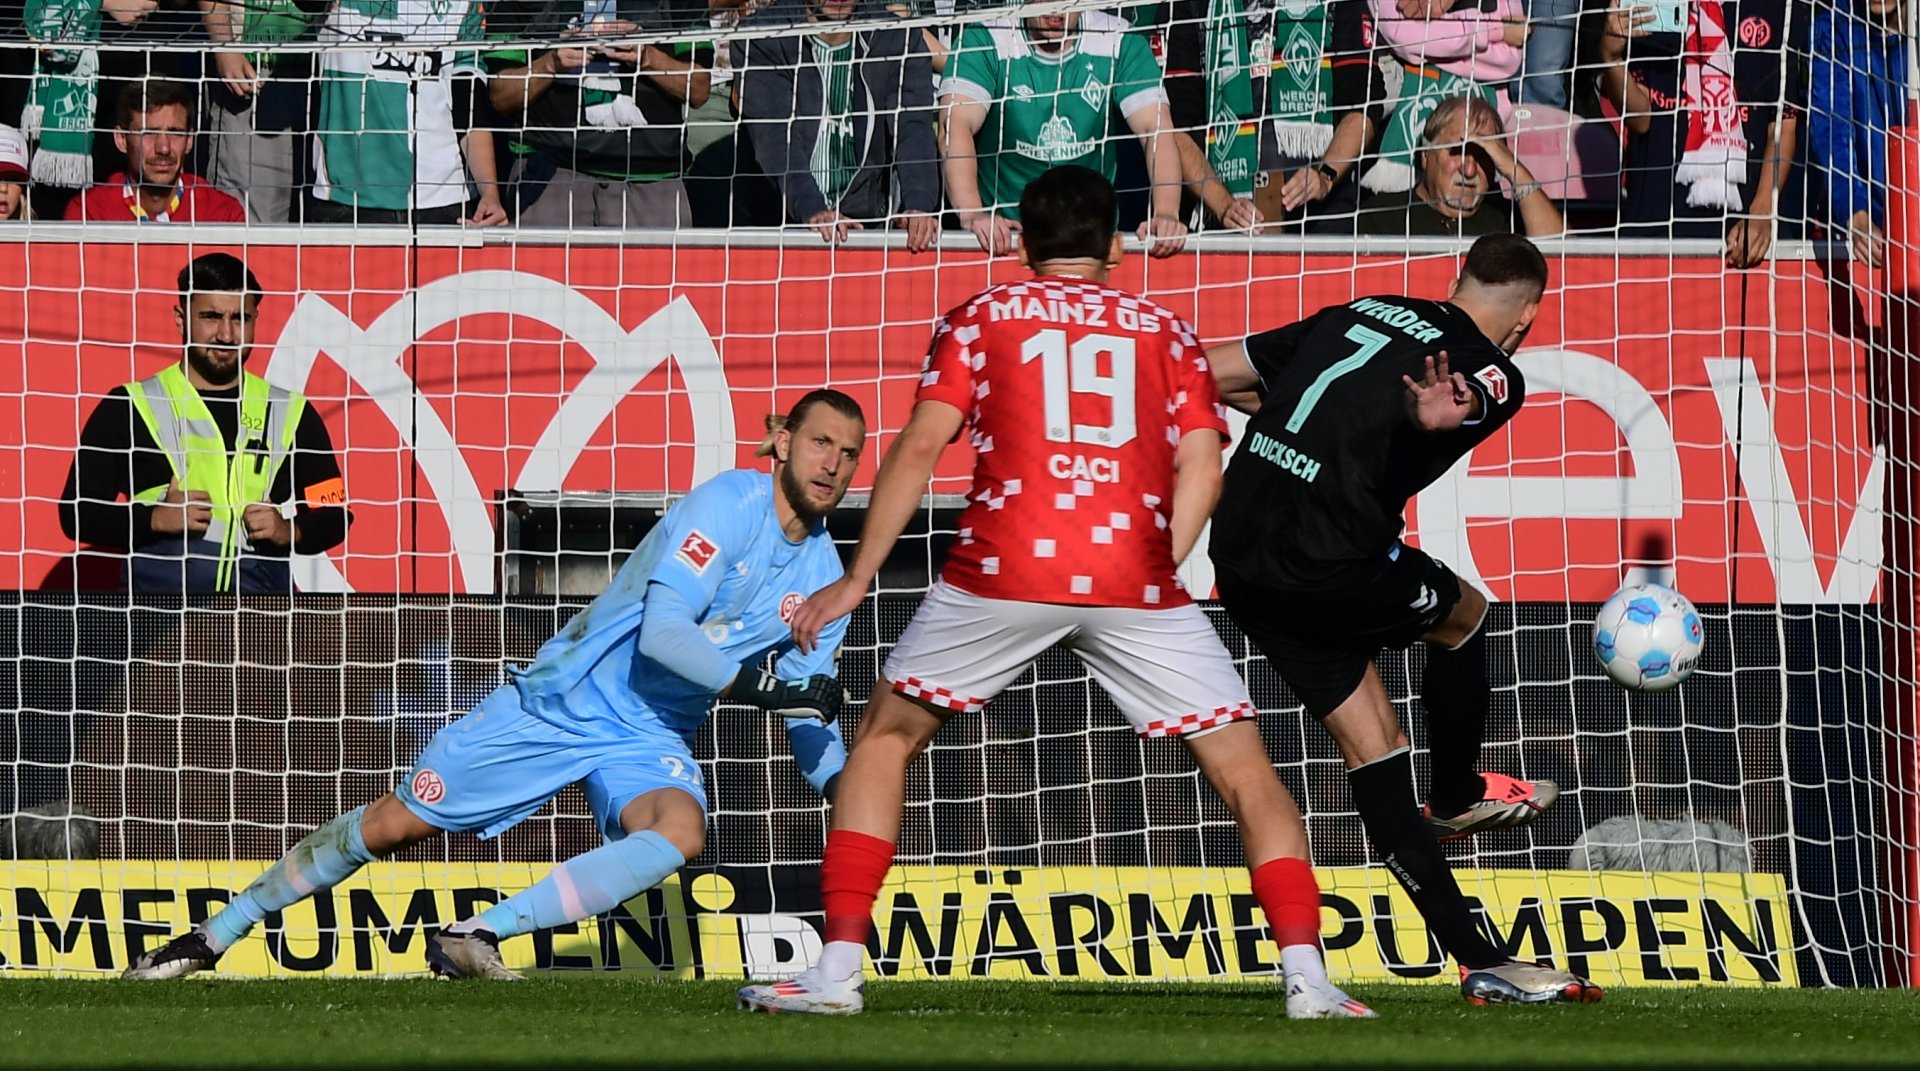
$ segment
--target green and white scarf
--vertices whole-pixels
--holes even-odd
[[[822,109],[816,142],[810,157],[810,169],[818,187],[828,206],[836,209],[852,183],[860,162],[854,135],[852,80],[854,73],[854,41],[851,37],[840,45],[828,45],[817,36],[809,39],[813,58],[823,83]]]
[[[27,0],[23,17],[29,38],[43,46],[37,50],[32,96],[23,113],[24,132],[39,143],[29,167],[33,181],[61,187],[84,188],[92,179],[92,148],[97,100],[98,50],[90,46],[98,41],[101,21],[100,0]]]
[[[1326,60],[1329,26],[1326,0],[1281,0],[1276,10],[1271,71],[1268,84],[1269,107],[1281,155],[1291,159],[1309,159],[1321,156],[1331,143],[1334,126],[1331,103],[1333,70]]]
[[[1451,97],[1472,94],[1481,96],[1490,106],[1499,107],[1492,87],[1440,69],[1409,64],[1405,66],[1405,76],[1392,106],[1378,150],[1379,158],[1361,178],[1361,185],[1368,190],[1379,192],[1400,192],[1412,189],[1417,183],[1416,155],[1421,148],[1425,123],[1441,102]]]
[[[1237,197],[1251,195],[1259,156],[1258,124],[1253,105],[1253,56],[1249,39],[1247,14],[1242,0],[1209,0],[1205,45],[1208,119],[1206,142],[1208,158],[1213,170]]]

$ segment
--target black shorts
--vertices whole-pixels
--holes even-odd
[[[1400,544],[1375,567],[1348,571],[1337,586],[1309,589],[1269,587],[1221,571],[1215,578],[1223,607],[1315,718],[1324,718],[1354,693],[1371,662],[1382,649],[1408,647],[1449,616],[1461,596],[1461,583],[1448,567],[1412,547]]]

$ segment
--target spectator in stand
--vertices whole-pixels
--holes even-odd
[[[951,27],[925,27],[920,32],[929,54],[930,71],[934,77],[936,91],[940,80],[944,75],[950,50],[947,37],[942,34]],[[960,8],[953,0],[937,0],[930,5],[921,0],[901,0],[886,3],[886,8],[900,18],[907,19],[931,13],[939,9],[943,1],[949,15]]]
[[[1151,257],[1172,256],[1184,246],[1187,229],[1178,216],[1182,185],[1179,149],[1158,64],[1147,41],[1116,16],[1102,12],[1071,12],[1019,19],[1003,18],[965,26],[955,47],[940,91],[944,168],[949,202],[984,250],[998,255],[1012,251],[1021,195],[1027,183],[1053,165],[1083,165],[1113,180],[1115,165],[1109,139],[1111,115],[1116,109],[1143,146],[1152,211],[1139,230]]]
[[[199,0],[208,39],[216,45],[251,46],[255,51],[227,48],[211,53],[214,76],[207,80],[205,138],[208,181],[241,199],[252,223],[284,223],[295,219],[296,193],[308,184],[308,161],[305,151],[313,82],[312,52],[296,50],[273,52],[273,46],[313,37],[313,18],[324,11],[327,0]]]
[[[343,47],[320,52],[317,113],[313,150],[314,186],[304,207],[305,221],[325,223],[500,225],[508,221],[498,186],[491,132],[486,130],[485,87],[477,53],[454,45],[481,40],[480,0],[334,0],[319,34],[320,44],[392,43],[392,48]]]
[[[139,24],[155,10],[156,0],[31,0],[22,7],[25,37],[34,44],[33,76],[18,124],[37,143],[31,165],[40,215],[50,218],[61,214],[76,192],[89,186],[96,179],[95,134],[105,125],[97,121],[101,91],[106,87],[105,71],[136,57],[144,65],[147,52],[103,52],[98,46],[104,28],[121,29]]]
[[[708,0],[707,21],[717,39],[730,38],[737,27],[763,9],[780,0]],[[728,103],[737,111],[738,103],[733,59],[736,51],[744,47],[742,42],[730,41],[726,46],[716,48],[709,77],[711,93],[719,94],[724,90],[729,99]]]
[[[709,74],[709,100],[703,108],[688,110],[688,147],[693,158],[685,178],[695,228],[781,227],[787,215],[779,185],[760,171],[747,133],[739,127],[740,73],[735,70],[735,56],[744,64],[746,42],[735,39],[734,29],[773,0],[708,0],[706,23],[718,44]]]
[[[12,126],[0,125],[0,221],[26,220],[33,218],[27,193],[30,173],[29,165],[30,155],[26,140],[22,134]]]
[[[940,228],[940,162],[933,124],[933,81],[925,37],[918,29],[883,28],[754,38],[744,43],[740,75],[741,122],[761,169],[781,186],[789,219],[813,227],[830,244],[842,243],[850,232],[892,221],[905,230],[908,250],[919,253],[936,243]],[[782,0],[753,16],[752,22],[776,25],[887,16],[887,9],[867,0]]]
[[[1620,110],[1626,133],[1626,171],[1619,233],[1624,237],[1723,238],[1728,265],[1741,269],[1759,264],[1772,246],[1779,194],[1789,175],[1808,92],[1804,57],[1810,13],[1800,0],[1695,0],[1687,6],[1680,32],[1654,31],[1655,11],[1630,5],[1609,11],[1600,48],[1600,91]]]
[[[1469,236],[1520,233],[1536,238],[1560,234],[1564,226],[1560,211],[1513,152],[1497,112],[1478,94],[1466,94],[1441,101],[1426,122],[1418,160],[1420,180],[1411,191],[1374,193],[1361,202],[1357,232],[1368,235]],[[1515,197],[1511,201],[1494,187],[1501,177],[1509,181]]]
[[[194,143],[195,98],[190,87],[177,81],[153,80],[124,86],[116,102],[115,143],[124,155],[126,166],[68,203],[64,218],[71,221],[108,222],[151,222],[245,223],[245,209],[239,201],[184,169]]]
[[[1165,84],[1185,184],[1215,222],[1231,230],[1251,230],[1262,221],[1252,197],[1261,154],[1261,95],[1267,84],[1256,55],[1272,56],[1274,11],[1268,0],[1175,0],[1166,6],[1164,29]]]
[[[1877,268],[1885,261],[1886,192],[1888,179],[1886,150],[1891,129],[1903,123],[1906,105],[1907,49],[1904,6],[1899,0],[1841,0],[1838,6],[1818,9],[1813,18],[1810,121],[1810,158],[1824,176],[1829,224],[1833,232],[1847,234],[1854,260]]]
[[[114,142],[110,108],[127,85],[152,80],[176,81],[191,86],[197,99],[205,71],[203,18],[195,0],[141,0],[152,9],[143,17],[129,22],[103,21],[97,90],[102,110],[93,142],[94,182],[120,168],[123,157]],[[200,157],[190,159],[190,168],[200,174]],[[197,128],[201,118],[197,113],[192,119]]]
[[[1376,38],[1405,72],[1380,142],[1379,159],[1362,175],[1361,185],[1371,191],[1405,191],[1415,184],[1414,156],[1428,117],[1441,100],[1470,92],[1503,111],[1509,103],[1505,86],[1519,70],[1529,31],[1517,0],[1370,0]]]
[[[732,59],[734,48],[724,42],[743,19],[767,4],[770,0],[709,0],[704,20],[716,43],[709,72],[709,93],[707,101],[700,108],[689,107],[687,111],[687,139],[689,156],[697,160],[701,153],[714,144],[736,134],[737,113]]]
[[[1358,183],[1351,180],[1362,156],[1380,131],[1385,114],[1386,86],[1371,53],[1367,0],[1213,0],[1214,4],[1244,3],[1248,88],[1259,122],[1257,166],[1269,177],[1265,185],[1251,175],[1245,184],[1227,181],[1236,197],[1251,191],[1264,222],[1313,217],[1306,230],[1350,233]],[[1229,139],[1226,122],[1208,123],[1213,103],[1232,105],[1224,110],[1239,115],[1238,73],[1210,59],[1209,36],[1215,47],[1242,43],[1230,22],[1215,24],[1211,17],[1230,9],[1193,0],[1176,2],[1166,39],[1167,89],[1175,124],[1187,133],[1207,128],[1206,145],[1216,172],[1240,170],[1232,157],[1250,150],[1238,124]],[[1213,192],[1208,205],[1218,218],[1222,194]],[[1183,145],[1183,161],[1191,167],[1193,149]],[[1189,133],[1193,148],[1202,143]]]
[[[59,505],[60,528],[71,539],[116,551],[124,560],[129,590],[157,592],[233,592],[287,594],[292,591],[291,553],[319,554],[343,542],[350,522],[340,469],[324,422],[301,395],[272,386],[243,367],[251,349],[262,291],[255,275],[230,253],[208,253],[194,259],[179,273],[175,319],[181,334],[182,358],[149,378],[115,387],[87,418]]]
[[[684,176],[689,164],[686,139],[686,110],[704,104],[710,93],[711,46],[677,42],[664,46],[611,43],[642,30],[688,28],[705,19],[704,6],[677,5],[671,0],[513,0],[489,14],[489,31],[497,36],[559,40],[560,48],[492,54],[491,103],[526,150],[515,168],[516,217],[522,226],[689,228],[693,222]]]
[[[1572,74],[1576,31],[1581,18],[1582,0],[1526,0],[1526,25],[1529,35],[1525,41],[1519,85],[1519,102],[1568,110],[1570,105],[1570,82]],[[1629,0],[1609,0],[1610,4]]]
[[[5,0],[0,6],[0,124],[17,127],[32,87],[37,51],[31,44],[23,21],[24,5],[20,0]]]

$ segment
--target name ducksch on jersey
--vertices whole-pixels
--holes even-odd
[[[1098,303],[1085,303],[1051,297],[1016,296],[999,301],[991,301],[986,304],[989,321],[1024,320],[1039,320],[1055,323],[1117,328],[1122,330],[1147,334],[1160,333],[1163,329],[1161,318],[1153,313],[1121,304],[1110,306]]]
[[[1246,451],[1269,462],[1309,483],[1313,483],[1323,465],[1307,455],[1260,432],[1254,432],[1247,442]]]
[[[1437,341],[1445,332],[1409,309],[1368,297],[1351,303],[1348,308],[1354,312],[1366,315],[1396,328],[1421,343]]]

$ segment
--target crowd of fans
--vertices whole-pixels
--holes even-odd
[[[1157,254],[1176,251],[1189,230],[1215,228],[1337,234],[1594,233],[1723,239],[1731,264],[1757,264],[1777,237],[1845,237],[1860,260],[1883,255],[1887,132],[1903,112],[1906,48],[1901,0],[1187,0],[1062,15],[887,24],[896,16],[951,14],[955,0],[30,0],[0,19],[0,217],[148,221],[454,224],[565,228],[812,227],[831,242],[859,229],[899,227],[915,250],[958,228],[996,252],[1011,247],[1023,183],[1054,163],[1092,165],[1132,193],[1122,212]],[[672,43],[632,43],[665,30]]]

